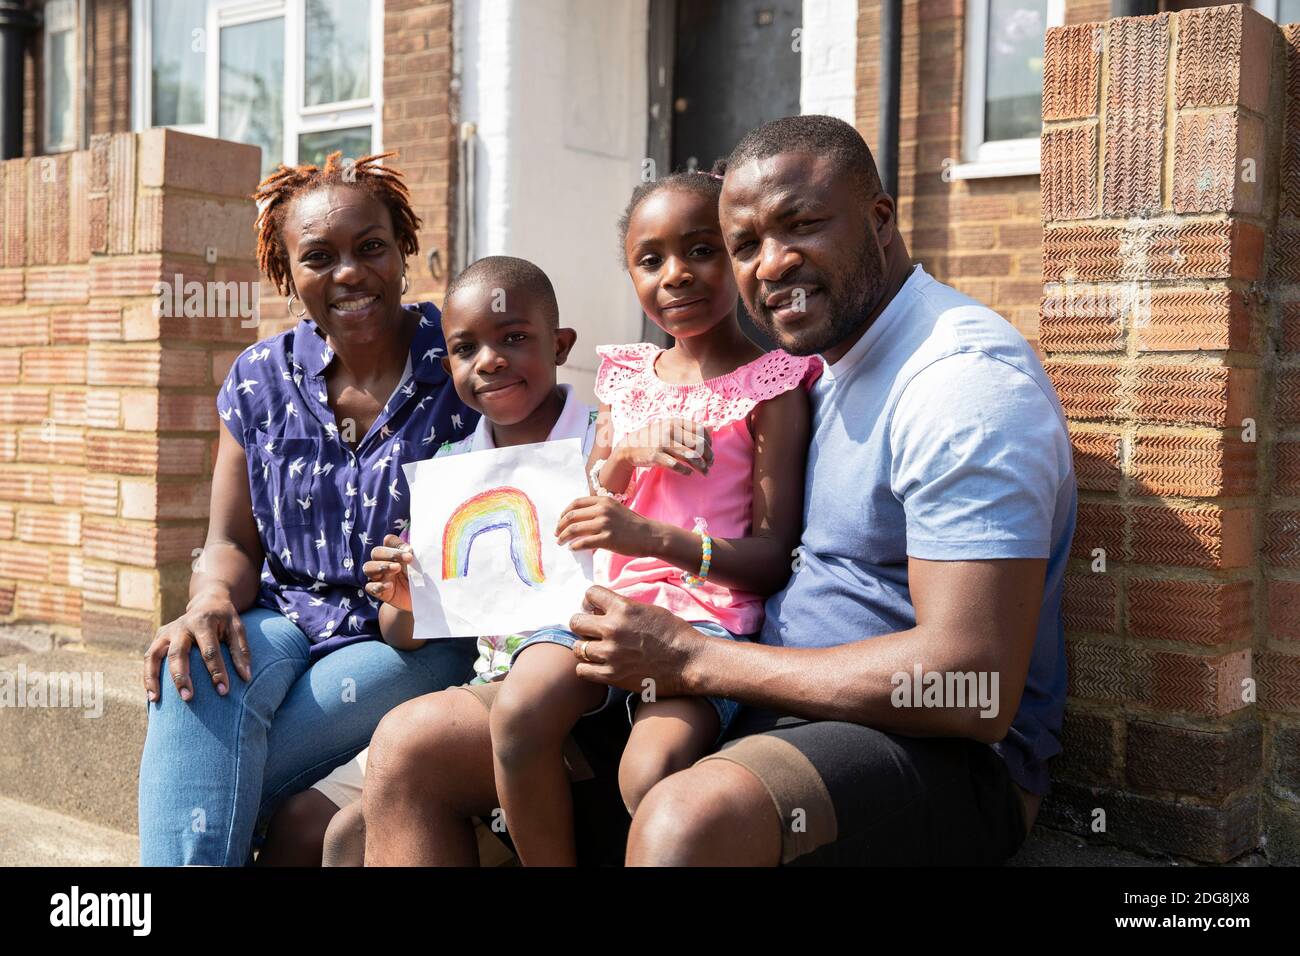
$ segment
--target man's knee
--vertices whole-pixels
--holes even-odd
[[[632,822],[626,858],[627,865],[775,865],[780,860],[780,824],[764,786],[748,770],[728,761],[710,760],[665,778],[645,795]]]
[[[434,771],[439,759],[439,748],[452,739],[455,732],[454,720],[447,691],[407,701],[392,710],[382,718],[372,737],[367,760],[365,789],[367,793],[395,787],[418,789],[437,776]]]

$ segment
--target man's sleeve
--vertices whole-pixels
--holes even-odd
[[[924,560],[965,560],[1049,557],[1058,491],[1070,473],[1071,450],[1067,433],[1053,402],[1033,376],[979,351],[943,357],[918,373],[905,387],[890,422],[892,490],[905,507],[908,556]]]

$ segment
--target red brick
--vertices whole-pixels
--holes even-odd
[[[72,588],[80,591],[83,586],[83,578],[84,562],[79,550],[61,550],[49,554],[51,569],[50,583],[63,587]]]
[[[1278,441],[1273,448],[1274,463],[1273,494],[1281,496],[1300,496],[1300,442],[1292,441]]]
[[[1209,212],[1260,213],[1264,170],[1260,168],[1265,158],[1264,125],[1258,117],[1234,111],[1180,114],[1176,123],[1173,187],[1173,209],[1179,213]]]
[[[1169,505],[1143,505],[1131,507],[1131,545],[1134,561],[1142,564],[1213,569],[1244,567],[1251,563],[1253,554],[1252,529],[1253,511],[1249,509],[1227,509],[1215,507],[1186,508]]]
[[[1279,224],[1271,241],[1272,249],[1272,259],[1270,265],[1270,278],[1288,282],[1300,282],[1300,225],[1284,222]]]
[[[1071,632],[1090,632],[1102,634],[1114,634],[1117,630],[1117,586],[1115,577],[1105,573],[1071,573],[1066,575],[1064,586],[1062,616],[1065,628]]]
[[[1150,214],[1160,210],[1164,148],[1166,72],[1168,67],[1169,15],[1161,14],[1155,16],[1118,18],[1108,23],[1108,82],[1103,173],[1102,210],[1106,216],[1128,216]]]
[[[25,270],[18,268],[14,269],[0,269],[0,305],[6,305],[17,304],[23,301],[25,293]]]
[[[22,353],[22,372],[23,382],[27,384],[79,384],[86,382],[86,357],[84,352],[75,349],[61,348],[28,348]]]
[[[116,566],[92,561],[83,563],[81,592],[84,600],[91,603],[116,604],[118,592],[118,574]]]
[[[85,478],[82,489],[83,510],[88,513],[111,517],[118,516],[118,480],[110,476],[90,475]]]
[[[67,262],[72,263],[85,263],[89,260],[91,238],[89,204],[89,153],[85,151],[76,151],[69,156],[68,235]]]
[[[256,189],[260,178],[260,151],[255,147],[156,127],[139,135],[138,184],[145,187],[189,190],[200,193],[244,199]]]
[[[0,579],[13,579],[22,581],[43,582],[49,578],[49,565],[33,552],[29,545],[6,541],[0,543]]]
[[[1104,550],[1107,563],[1126,560],[1127,554],[1124,537],[1126,519],[1121,507],[1114,504],[1085,501],[1079,501],[1077,509],[1076,529],[1072,539],[1071,557],[1093,560],[1095,556],[1091,553],[1098,548]]]
[[[27,198],[27,159],[9,159],[0,163],[0,210],[3,214],[3,226],[0,230],[0,267],[15,267],[20,268],[26,264],[27,244],[26,224]]]
[[[1300,641],[1300,581],[1288,580],[1269,580],[1268,585],[1268,626],[1266,632],[1271,639],[1277,641]]]
[[[19,583],[16,589],[15,602],[16,619],[75,626],[80,624],[81,596],[79,591],[52,585]]]
[[[1086,125],[1049,128],[1043,132],[1041,140],[1041,175],[1042,217],[1044,221],[1053,221],[1094,218],[1098,212],[1097,181],[1097,124],[1091,123]]]
[[[1137,310],[1134,323],[1135,337],[1138,349],[1145,351],[1190,351],[1213,350],[1255,351],[1256,345],[1252,331],[1251,313],[1241,293],[1227,288],[1211,289],[1175,289],[1151,289],[1143,306]]]
[[[1077,484],[1080,489],[1096,491],[1119,491],[1122,474],[1120,460],[1121,436],[1116,431],[1085,431],[1071,427],[1070,434],[1074,455],[1074,464]]]
[[[1257,444],[1244,442],[1234,435],[1212,436],[1140,432],[1134,440],[1131,469],[1137,493],[1168,496],[1207,497],[1245,495],[1255,491]]]
[[[0,384],[18,384],[21,378],[21,368],[20,349],[0,349]]]
[[[1254,369],[1204,365],[1144,364],[1136,367],[1132,398],[1132,418],[1142,421],[1178,425],[1202,425],[1224,428],[1241,426],[1244,418],[1256,416],[1257,376]]]
[[[86,438],[86,466],[91,471],[137,475],[190,475],[204,478],[210,473],[206,457],[209,441],[198,438],[161,438],[155,435],[111,434],[90,433]]]
[[[1114,783],[1118,781],[1123,739],[1123,724],[1107,715],[1080,712],[1072,702],[1067,705],[1061,732],[1062,753],[1052,761],[1052,776],[1054,780],[1073,780],[1091,783]]]
[[[1123,348],[1123,317],[1130,307],[1131,290],[1120,287],[1087,287],[1072,283],[1054,284],[1048,286],[1040,304],[1040,336],[1043,349],[1047,352],[1113,352]]]
[[[1284,352],[1300,352],[1300,301],[1280,305],[1281,321],[1281,347]]]
[[[1125,738],[1125,770],[1128,784],[1136,789],[1194,795],[1217,802],[1240,790],[1254,786],[1262,765],[1262,731],[1256,721],[1240,721],[1227,727],[1204,730],[1132,718],[1127,723]]]
[[[64,155],[35,157],[28,162],[27,209],[28,218],[27,237],[28,244],[27,261],[28,265],[61,265],[67,261],[68,197],[68,157]]]
[[[1243,105],[1258,113],[1266,113],[1275,28],[1269,20],[1248,7],[1233,5],[1186,10],[1178,14],[1178,48],[1175,91],[1177,108]]]
[[[1145,699],[1150,667],[1148,660],[1140,649],[1130,646],[1087,639],[1067,639],[1065,644],[1067,657],[1068,697],[1092,700],[1129,703]]]
[[[87,382],[94,385],[139,386],[205,384],[209,364],[208,353],[204,351],[153,347],[125,347],[106,345],[91,345],[88,354]]]
[[[50,343],[50,321],[45,312],[13,311],[0,313],[0,346],[27,345],[33,344],[40,345]]]
[[[1275,421],[1279,426],[1300,424],[1300,368],[1280,369],[1277,376],[1274,410]]]
[[[45,426],[21,429],[18,438],[18,460],[24,462],[57,465],[72,465],[79,466],[83,463],[85,450],[83,431],[78,428],[56,424],[52,427]]]
[[[1112,226],[1067,226],[1044,231],[1044,281],[1116,281],[1138,279],[1257,279],[1262,269],[1263,233],[1255,226],[1238,220],[1135,226],[1129,229]]]
[[[1243,681],[1251,676],[1251,651],[1245,649],[1211,657],[1153,650],[1150,655],[1151,667],[1149,703],[1161,711],[1190,713],[1206,716],[1218,717],[1249,706],[1243,695]]]
[[[1128,629],[1131,636],[1159,640],[1178,641],[1207,646],[1250,640],[1252,625],[1252,584],[1248,581],[1229,582],[1184,580],[1160,578],[1137,578],[1128,580],[1126,588]]]
[[[193,550],[202,546],[206,535],[206,529],[198,523],[176,526],[160,526],[142,523],[118,521],[88,515],[84,518],[82,530],[83,551],[85,558],[149,568],[168,562],[192,560]]]
[[[89,293],[92,298],[111,298],[133,296],[153,296],[159,284],[173,285],[177,274],[181,275],[181,284],[191,281],[206,282],[209,276],[208,267],[197,262],[188,262],[167,258],[157,252],[138,256],[111,256],[95,258],[90,265]]]
[[[86,426],[94,428],[115,429],[121,427],[122,411],[122,395],[115,391],[100,389],[94,389],[85,393],[85,406],[84,417]]]
[[[122,336],[121,305],[112,303],[94,303],[73,308],[60,307],[53,310],[50,319],[52,341],[57,344],[69,343],[82,344],[93,341],[120,341]]]
[[[211,481],[188,481],[181,483],[160,483],[130,480],[123,480],[121,489],[122,517],[145,520],[196,519],[206,520],[209,514],[211,491]]]
[[[1263,556],[1272,566],[1285,567],[1300,567],[1300,511],[1290,510],[1274,510],[1267,514],[1264,524],[1264,533]]]
[[[1113,363],[1080,363],[1048,360],[1044,366],[1056,390],[1067,417],[1071,419],[1116,419],[1120,417],[1120,365]]]
[[[11,424],[37,423],[45,420],[49,415],[49,394],[45,391],[25,391],[5,390],[0,392],[0,423]]]
[[[128,651],[134,654],[142,653],[156,634],[160,624],[153,615],[123,613],[118,608],[87,605],[83,607],[79,624],[83,639],[93,646],[103,646]]]
[[[47,266],[29,267],[26,271],[26,301],[33,305],[44,303],[75,303],[87,301],[87,266],[83,265],[73,266]]]
[[[1281,179],[1282,193],[1280,211],[1285,215],[1300,217],[1300,24],[1292,24],[1283,28],[1286,54],[1286,103],[1283,134],[1283,153]]]
[[[76,513],[43,511],[28,509],[23,509],[17,514],[17,539],[38,544],[50,544],[77,547],[80,543],[80,531],[81,515]]]
[[[1089,23],[1075,26],[1053,27],[1046,31],[1043,71],[1043,118],[1048,121],[1089,117],[1097,114],[1102,43],[1102,25]]]
[[[1300,655],[1283,653],[1275,651],[1260,652],[1255,674],[1258,682],[1258,702],[1262,710],[1273,712],[1300,713]]]
[[[14,537],[16,514],[15,509],[10,505],[0,504],[0,539],[10,539]]]

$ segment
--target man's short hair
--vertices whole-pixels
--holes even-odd
[[[484,286],[503,289],[508,295],[515,290],[534,297],[541,306],[551,329],[559,326],[558,304],[552,283],[542,269],[528,260],[509,256],[490,256],[477,260],[460,273],[449,283],[444,300],[444,304],[450,301],[453,295],[462,288]]]
[[[863,197],[864,202],[882,191],[881,180],[871,152],[863,138],[853,126],[837,118],[824,115],[798,115],[767,122],[748,133],[736,146],[729,157],[726,168],[731,171],[743,163],[786,153],[802,152],[830,158],[837,173],[851,177]]]

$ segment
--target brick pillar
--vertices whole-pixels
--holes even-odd
[[[1249,8],[1234,5],[1055,28],[1047,33],[1041,205],[1045,224],[1041,345],[1070,423],[1081,496],[1065,608],[1070,679],[1063,757],[1055,764],[1056,794],[1045,805],[1043,820],[1113,842],[1210,861],[1224,861],[1260,845],[1267,808],[1292,815],[1297,807],[1268,789],[1265,755],[1289,743],[1294,778],[1300,647],[1270,627],[1259,544],[1264,527],[1290,527],[1283,549],[1295,556],[1300,513],[1269,512],[1269,456],[1276,428],[1269,395],[1274,333],[1266,248],[1285,248],[1275,231],[1281,96],[1273,81],[1281,50],[1277,27]],[[1268,845],[1270,856],[1295,862],[1296,816],[1290,815]],[[1276,602],[1289,608],[1294,594],[1278,581]]]
[[[89,643],[142,650],[158,625],[184,608],[192,554],[204,541],[216,436],[215,390],[236,353],[255,338],[255,325],[239,317],[239,290],[257,288],[251,194],[258,178],[258,149],[159,129],[144,133],[96,136],[87,152],[4,162],[0,262],[0,611],[8,619],[53,625]],[[159,296],[160,287],[179,288],[182,296]]]

